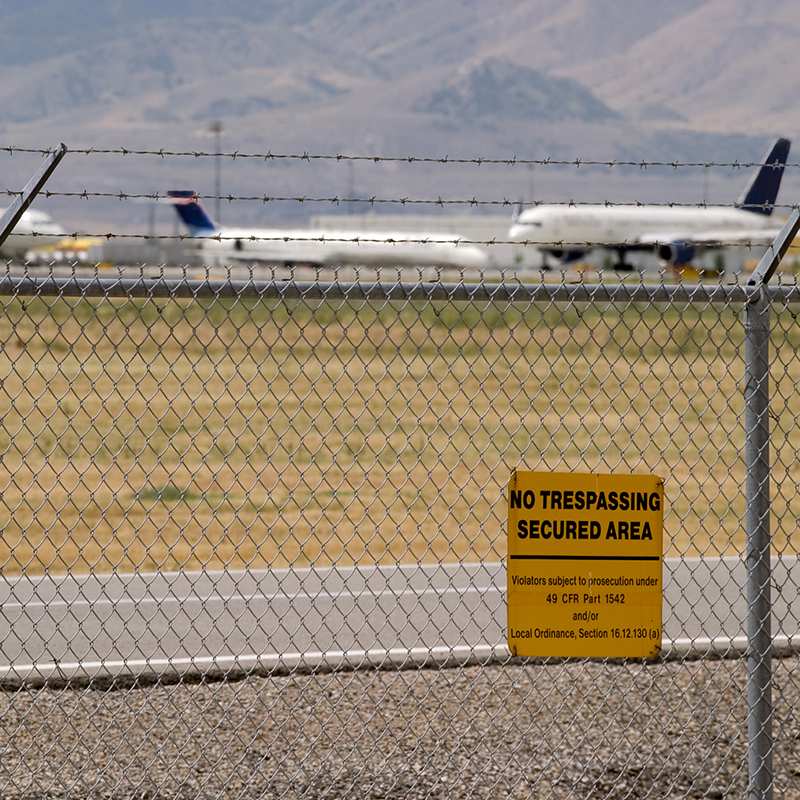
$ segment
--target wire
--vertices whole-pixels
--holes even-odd
[[[572,199],[561,201],[515,201],[507,198],[480,200],[474,197],[467,199],[444,199],[440,197],[433,199],[403,197],[399,198],[380,198],[376,196],[359,198],[293,196],[197,194],[197,200],[222,200],[232,203],[238,201],[269,203],[280,202],[339,204],[388,205],[427,205],[442,207],[450,205],[461,205],[469,207],[496,206],[507,208],[536,208],[542,206],[585,207],[593,208],[628,207],[701,208],[723,208],[740,209],[744,205],[740,203],[716,203],[644,202],[640,201],[620,202],[607,200],[595,201],[577,201]],[[39,195],[48,198],[59,197],[84,199],[97,198],[109,198],[121,201],[132,200],[173,203],[174,199],[156,192],[144,194],[138,193],[91,191],[87,190],[63,192],[42,190]],[[770,208],[793,211],[799,204],[776,204]],[[7,189],[0,192],[10,197],[20,196],[23,192]]]
[[[146,241],[171,241],[197,243],[209,242],[224,243],[246,242],[285,243],[295,242],[328,244],[328,243],[405,245],[410,244],[424,245],[447,244],[455,246],[483,246],[508,245],[539,248],[547,250],[606,248],[615,249],[655,249],[662,245],[680,245],[684,242],[667,239],[661,241],[655,240],[645,244],[635,241],[580,241],[558,240],[545,242],[530,240],[509,240],[493,238],[489,240],[458,237],[415,238],[391,237],[380,238],[360,235],[331,237],[313,230],[314,235],[298,236],[279,234],[273,236],[265,235],[228,236],[220,234],[206,237],[194,237],[187,234],[163,234],[87,233],[65,233],[61,239],[103,239],[109,241],[117,239],[132,239]],[[763,241],[748,240],[721,244],[727,247],[761,248],[767,246]],[[31,232],[23,235],[52,239],[52,234]],[[249,256],[244,250],[240,257],[257,257],[256,252]],[[689,246],[694,246],[692,242],[685,242]]]
[[[537,159],[525,159],[514,156],[502,158],[481,157],[471,158],[460,158],[447,155],[440,157],[402,156],[376,156],[333,154],[314,154],[307,152],[300,154],[278,153],[209,152],[201,151],[142,150],[122,148],[87,148],[68,150],[73,154],[88,156],[106,154],[129,156],[184,157],[205,158],[256,159],[265,161],[280,160],[356,162],[426,164],[455,164],[522,166],[571,166],[577,168],[584,166],[623,167],[635,167],[646,169],[651,167],[686,168],[708,168],[717,167],[741,169],[763,166],[765,162],[755,161],[741,162],[737,160],[730,162],[700,161],[691,162],[647,160],[597,160],[576,158],[560,160],[551,158]],[[55,150],[0,146],[0,152],[15,153],[30,153],[48,156]],[[800,167],[800,163],[787,163],[785,167]]]

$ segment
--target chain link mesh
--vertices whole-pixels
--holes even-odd
[[[728,797],[747,791],[745,620],[745,508],[742,287],[523,284],[505,279],[471,284],[384,283],[191,281],[184,274],[166,288],[162,280],[19,283],[1,299],[0,562],[0,795],[5,798],[57,798]],[[664,652],[656,662],[513,660],[505,645],[505,528],[508,478],[514,469],[654,473],[666,479]],[[774,607],[776,644],[785,648],[774,673],[775,786],[783,797],[800,796],[797,786],[797,572],[798,460],[794,398],[800,373],[794,289],[775,305],[772,356]]]

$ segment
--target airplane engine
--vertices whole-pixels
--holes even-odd
[[[661,244],[658,248],[658,255],[664,261],[673,266],[684,266],[690,264],[696,255],[696,249],[693,245],[689,245],[680,243],[673,243],[671,244]]]
[[[549,248],[544,251],[563,263],[569,263],[578,260],[584,256],[586,251],[581,249],[574,249],[566,250],[559,248]]]

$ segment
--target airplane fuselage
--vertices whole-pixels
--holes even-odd
[[[485,253],[475,245],[459,244],[442,236],[403,232],[384,232],[322,231],[303,229],[248,229],[225,228],[199,239],[202,250],[215,260],[232,259],[248,259],[269,263],[378,266],[429,266],[475,268],[485,267],[487,260]]]
[[[590,249],[594,247],[640,247],[678,240],[689,235],[707,231],[736,233],[743,230],[763,231],[766,239],[772,231],[780,230],[775,220],[770,217],[732,208],[713,207],[696,209],[654,206],[588,208],[544,205],[521,213],[510,229],[509,235],[512,240],[544,247]]]

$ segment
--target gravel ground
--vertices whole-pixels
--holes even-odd
[[[648,665],[584,662],[537,665],[519,663],[434,670],[370,671],[108,689],[91,687],[8,691],[0,697],[0,798],[182,798],[555,798],[723,798],[747,795],[746,675],[744,662],[731,660]],[[798,659],[774,661],[776,797],[800,797],[798,770]]]

